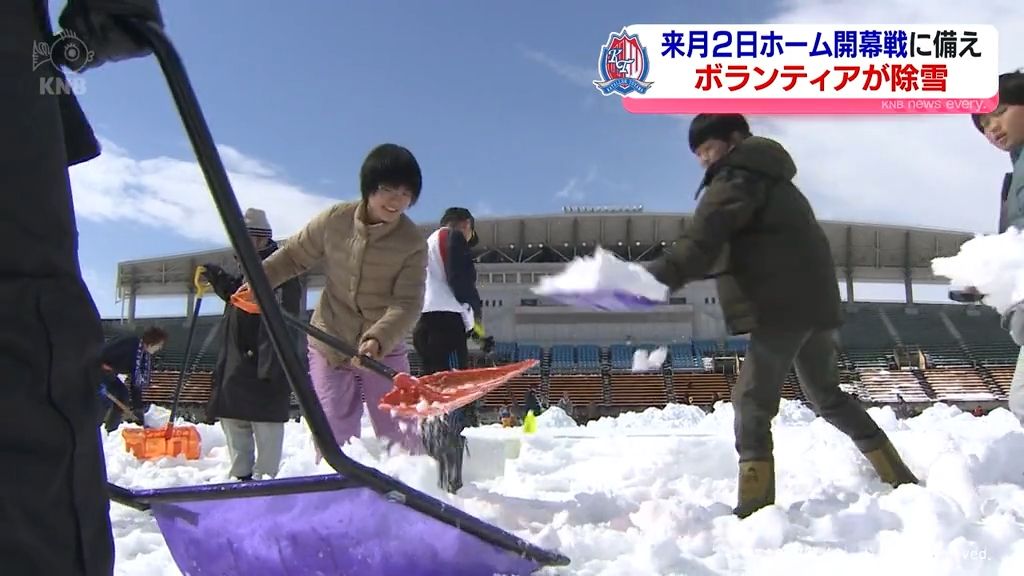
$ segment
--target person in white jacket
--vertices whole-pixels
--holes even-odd
[[[467,337],[485,338],[482,322],[482,304],[476,285],[476,272],[471,250],[477,242],[475,231],[475,220],[468,209],[457,207],[447,209],[440,220],[440,227],[427,238],[428,253],[423,311],[413,333],[413,345],[421,359],[424,374],[468,368],[468,352]],[[464,427],[477,424],[476,410],[472,404],[447,414],[444,418],[425,420],[422,429],[425,450],[437,460],[439,468],[439,487],[454,494],[462,487],[461,472],[465,441],[461,434]]]

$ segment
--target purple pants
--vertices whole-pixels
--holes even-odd
[[[316,393],[330,424],[335,439],[341,447],[353,437],[359,438],[361,434],[361,420],[365,401],[376,436],[385,440],[389,447],[396,443],[410,454],[423,454],[418,422],[392,417],[389,410],[382,410],[378,407],[381,397],[392,388],[392,381],[374,372],[349,366],[334,368],[330,366],[323,354],[310,345],[308,351],[310,376]],[[400,343],[391,353],[379,360],[398,372],[408,372],[410,368],[405,343]],[[317,462],[321,457],[317,450]]]

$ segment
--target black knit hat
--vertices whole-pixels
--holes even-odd
[[[737,132],[744,136],[750,136],[750,127],[744,116],[740,114],[698,114],[691,122],[689,129],[689,145],[692,153],[706,141],[714,139],[728,141],[733,133]]]
[[[999,78],[998,90],[999,106],[1012,105],[1017,106],[1024,105],[1024,71],[1019,70],[1002,74]],[[982,120],[985,114],[972,114],[972,121],[979,132],[984,133],[984,129],[982,125]]]

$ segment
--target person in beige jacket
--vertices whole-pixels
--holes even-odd
[[[360,175],[361,201],[338,203],[314,217],[310,222],[264,262],[264,270],[274,288],[320,263],[327,282],[312,316],[311,324],[347,342],[358,343],[360,353],[370,356],[399,371],[410,371],[405,340],[420,316],[424,298],[427,252],[425,239],[405,211],[418,200],[423,180],[416,158],[404,147],[385,143],[372,150],[363,163]],[[401,425],[399,419],[377,408],[381,397],[393,387],[390,380],[353,364],[350,358],[310,336],[308,347],[310,377],[339,446],[360,435],[364,398],[376,435],[392,445],[397,443],[410,453],[424,452],[416,423]]]

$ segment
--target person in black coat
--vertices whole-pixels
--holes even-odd
[[[152,357],[163,348],[167,340],[167,333],[161,328],[154,326],[145,330],[141,336],[129,335],[113,339],[104,345],[101,353],[102,389],[128,407],[137,423],[144,425],[144,415],[146,407],[142,399],[142,391],[148,386],[152,367]],[[111,432],[119,428],[124,416],[123,409],[111,401],[103,421],[106,431]],[[119,374],[127,374],[127,381],[121,382]]]
[[[0,373],[3,379],[3,415],[0,419],[0,446],[4,467],[0,482],[0,573],[6,575],[38,574],[70,576],[107,576],[113,573],[114,554],[105,463],[97,422],[96,399],[101,376],[99,354],[104,340],[99,314],[82,276],[78,255],[78,233],[68,167],[97,158],[101,148],[60,66],[78,73],[122,59],[145,56],[149,51],[112,26],[111,15],[130,13],[151,24],[162,25],[156,0],[68,0],[59,18],[60,27],[77,35],[55,37],[47,0],[0,1],[0,225],[0,322]]]
[[[220,419],[227,441],[231,462],[230,476],[246,481],[264,475],[276,477],[280,465],[285,423],[289,418],[291,388],[260,316],[246,312],[230,304],[230,298],[244,281],[243,276],[230,274],[215,264],[205,264],[203,275],[214,291],[226,303],[222,323],[224,340],[214,373],[213,389],[207,411],[208,419]],[[268,257],[279,247],[271,238],[272,232],[265,212],[250,207],[244,214],[249,234],[262,260]],[[295,315],[300,313],[301,287],[297,278],[288,281],[277,288],[276,295],[284,310]]]

